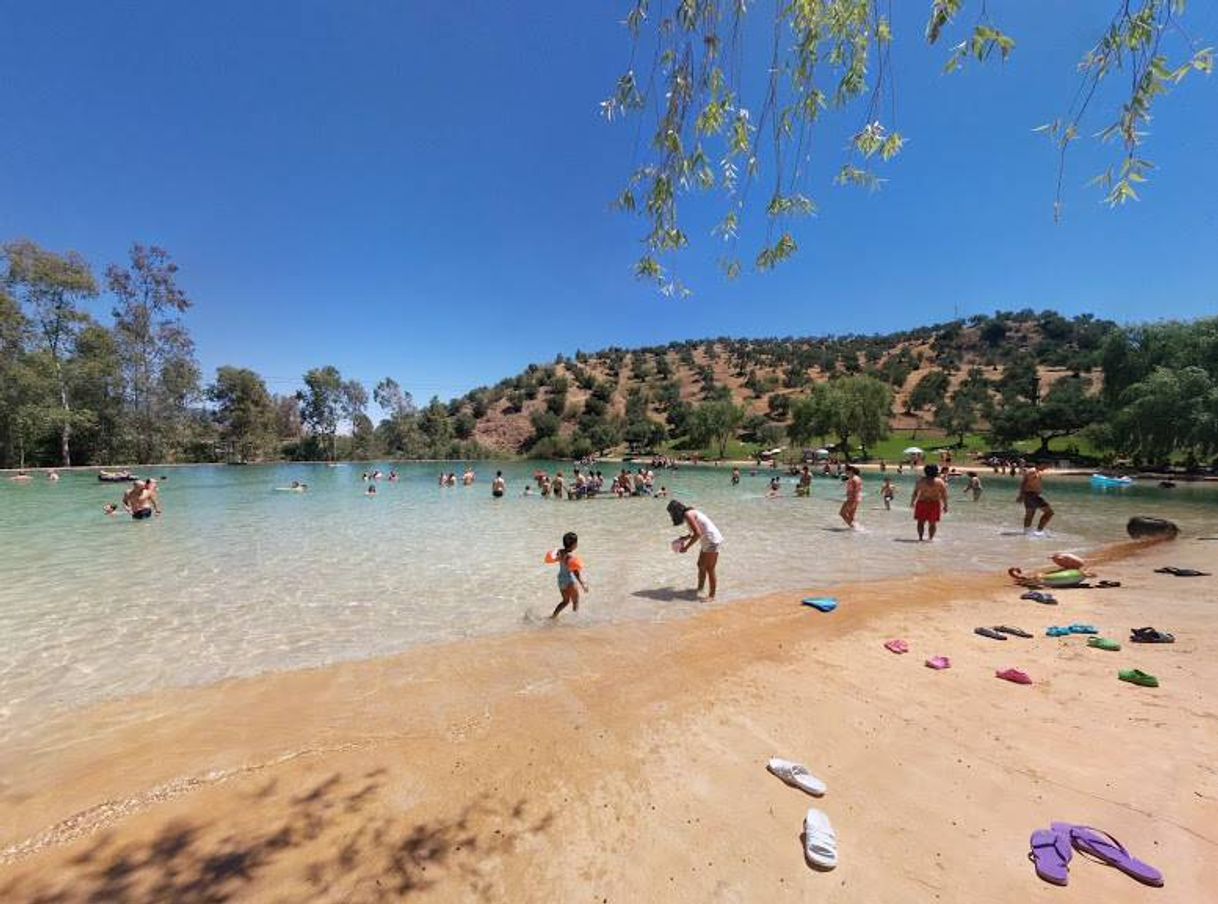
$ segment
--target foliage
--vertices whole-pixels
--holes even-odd
[[[217,369],[215,382],[207,389],[207,397],[216,405],[215,418],[222,441],[226,444],[230,458],[240,461],[258,460],[273,448],[276,438],[274,431],[274,404],[263,379],[251,369],[224,366]]]
[[[178,268],[164,249],[135,243],[130,250],[130,267],[109,266],[106,271],[106,285],[115,299],[113,330],[125,371],[129,407],[131,411],[137,461],[146,462],[165,459],[185,426],[185,410],[198,394],[200,375],[194,357],[193,343],[178,316],[189,309],[192,303],[177,283]]]
[[[724,215],[712,232],[726,248],[720,265],[729,279],[743,272],[738,240],[748,218],[762,219],[764,239],[752,254],[755,270],[768,271],[798,251],[791,220],[816,213],[808,151],[824,115],[855,106],[860,118],[834,182],[874,190],[883,183],[875,167],[901,153],[906,139],[891,126],[895,110],[894,73],[889,58],[894,35],[889,6],[877,0],[783,0],[767,5],[773,37],[770,56],[762,72],[745,71],[743,45],[746,18],[755,5],[741,0],[677,0],[671,7],[648,0],[632,0],[624,20],[631,39],[630,62],[600,109],[610,123],[633,116],[651,118],[650,138],[614,207],[645,219],[644,252],[634,267],[637,277],[655,281],[665,295],[680,296],[689,292],[660,261],[691,244],[678,214],[681,197],[692,192],[718,192]],[[1132,186],[1144,180],[1152,165],[1139,152],[1154,101],[1191,72],[1211,72],[1213,51],[1195,47],[1175,26],[1185,0],[1138,0],[1118,4],[1117,14],[1082,60],[1080,92],[1065,116],[1042,127],[1059,149],[1059,183],[1055,213],[1060,211],[1065,152],[1076,139],[1101,82],[1120,72],[1133,80],[1127,99],[1099,139],[1122,144],[1122,164],[1098,177],[1112,205],[1137,197]],[[978,14],[967,34],[949,52],[944,71],[955,72],[971,61],[1007,60],[1016,42],[990,19],[985,2],[973,2]],[[954,27],[965,0],[932,0],[924,39],[933,46]],[[1163,39],[1176,37],[1183,41],[1182,58],[1170,62]],[[749,190],[768,168],[767,188],[749,204]],[[744,95],[746,87],[761,88],[755,102]]]
[[[744,418],[744,411],[730,401],[715,401],[703,403],[692,410],[687,427],[689,438],[693,443],[703,446],[713,444],[717,445],[720,459],[724,456],[728,442],[734,437],[737,428]]]

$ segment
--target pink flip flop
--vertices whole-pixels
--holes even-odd
[[[1033,684],[1032,679],[1025,673],[1013,668],[1009,668],[1004,670],[996,672],[996,677],[1018,684],[1028,685]]]
[[[929,668],[937,670],[947,669],[951,667],[950,659],[945,656],[936,656],[926,660],[925,665]]]
[[[892,639],[884,644],[885,648],[896,654],[903,654],[909,652],[909,647],[907,641],[900,639]]]

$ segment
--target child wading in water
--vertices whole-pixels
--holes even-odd
[[[561,600],[549,618],[556,619],[562,610],[570,603],[573,611],[578,611],[580,598],[580,588],[588,593],[588,587],[582,576],[582,562],[573,554],[578,544],[578,538],[575,532],[567,532],[562,539],[562,547],[555,551],[559,571],[557,577]]]

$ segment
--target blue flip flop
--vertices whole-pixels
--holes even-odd
[[[821,612],[827,613],[836,609],[838,605],[837,599],[829,597],[811,597],[801,600],[802,604],[816,609]]]
[[[1097,628],[1088,624],[1075,623],[1070,625],[1068,629],[1070,634],[1098,634],[1099,632]]]
[[[1047,628],[1045,632],[1047,636],[1056,637],[1065,636],[1072,633],[1070,629],[1066,627],[1056,626],[1052,626]]]

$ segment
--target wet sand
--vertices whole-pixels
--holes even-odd
[[[1023,601],[1004,574],[892,581],[803,591],[838,595],[842,607],[827,616],[798,605],[801,590],[719,607],[691,619],[582,629],[575,618],[525,633],[413,650],[389,659],[256,678],[106,704],[55,722],[0,753],[0,901],[646,901],[1203,901],[1218,887],[1218,577],[1189,579],[1153,574],[1162,563],[1205,568],[1218,545],[1185,539],[1136,551],[1121,550],[1099,570],[1122,588],[1060,591],[1056,608]],[[1057,819],[1106,828],[1167,876],[1165,889],[1148,889],[1112,869],[1076,857],[1068,889],[1040,883],[1026,857],[1029,833]],[[840,866],[825,874],[804,865],[799,835],[810,803],[829,813],[840,838]],[[772,754],[804,761],[830,788],[819,804],[765,773]],[[1084,637],[1046,638],[1045,626],[1091,621],[1125,646],[1119,653],[1089,649]],[[1128,628],[1149,624],[1177,635],[1174,646],[1128,645]],[[1019,625],[1037,636],[998,642],[972,635],[974,626]],[[1159,676],[1158,690],[1118,682],[1115,672],[1134,666]],[[1026,670],[1037,683],[1027,688],[994,679],[1008,665]],[[893,656],[881,644],[897,635],[910,641],[911,654]],[[937,653],[952,657],[953,669],[935,673],[921,663]]]

